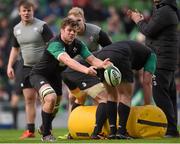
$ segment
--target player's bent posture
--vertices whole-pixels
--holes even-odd
[[[114,101],[118,100],[118,109],[117,109],[120,120],[119,121],[118,128],[116,131],[116,112],[115,108],[109,108],[108,111],[108,115],[110,126],[110,130],[111,132],[109,136],[110,139],[118,138],[119,139],[126,139],[130,138],[127,133],[126,129],[126,125],[130,110],[131,101],[131,97],[133,92],[133,71],[131,70],[139,70],[143,68],[144,69],[143,76],[143,86],[145,93],[145,97],[151,97],[152,89],[152,76],[154,73],[156,66],[156,55],[148,48],[141,44],[137,42],[131,41],[120,41],[122,42],[117,42],[105,47],[101,50],[100,51],[95,53],[94,55],[100,59],[104,60],[108,57],[109,57],[112,63],[121,71],[122,75],[122,79],[121,84],[115,87],[111,87],[106,83],[104,83],[106,87],[109,94]],[[100,76],[103,80],[103,72],[101,72]]]
[[[105,68],[112,63],[107,59],[103,61],[93,56],[84,43],[76,39],[75,38],[77,34],[78,26],[77,22],[69,18],[65,18],[62,22],[60,30],[60,34],[51,41],[48,45],[48,47],[45,51],[39,62],[34,66],[31,72],[30,79],[32,85],[38,90],[43,102],[42,107],[42,123],[44,128],[43,133],[42,141],[51,141],[51,142],[55,140],[54,136],[51,133],[50,126],[51,126],[54,109],[56,109],[57,98],[62,94],[61,83],[61,79],[60,74],[67,66],[75,70],[94,76],[96,76],[96,72],[95,68]],[[77,55],[81,55],[87,62],[94,66],[87,67],[82,65],[73,59]]]
[[[98,104],[96,112],[96,118],[94,130],[91,136],[92,139],[100,139],[102,138],[100,134],[100,133],[102,129],[103,125],[107,118],[107,108],[106,104],[107,102],[108,94],[103,84],[98,77],[91,76],[74,70],[68,67],[62,74],[63,80],[70,90],[71,94],[76,97],[75,103],[72,108],[71,110],[75,109],[76,107],[84,104],[86,97],[87,96],[91,96]],[[86,66],[89,66],[89,64],[82,60],[79,60],[80,63]],[[70,134],[69,137],[70,139]]]
[[[38,19],[34,17],[34,5],[30,1],[24,0],[20,0],[19,3],[18,7],[20,18],[21,16],[21,21],[14,27],[13,34],[13,40],[14,38],[13,46],[10,53],[9,60],[7,68],[7,74],[10,79],[11,79],[15,78],[15,74],[13,66],[18,58],[19,52],[21,52],[23,61],[22,78],[21,88],[23,89],[23,93],[25,100],[26,119],[27,125],[27,129],[20,138],[22,139],[35,136],[35,123],[34,125],[36,112],[35,108],[36,96],[37,92],[35,90],[31,85],[29,79],[29,74],[33,66],[38,62],[44,51],[46,47],[46,42],[48,42],[53,36],[52,32],[50,30],[45,22]]]

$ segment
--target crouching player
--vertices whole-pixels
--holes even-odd
[[[104,83],[109,94],[112,98],[117,99],[118,99],[118,106],[117,110],[113,109],[108,109],[108,113],[109,121],[111,128],[111,132],[108,138],[129,139],[128,132],[127,134],[126,126],[130,110],[131,102],[131,97],[133,93],[133,70],[139,70],[143,68],[144,69],[143,76],[143,83],[144,95],[146,99],[150,99],[152,95],[152,77],[156,68],[156,56],[154,52],[150,49],[143,45],[137,42],[133,41],[120,41],[122,42],[117,42],[107,46],[103,48],[103,49],[96,53],[94,53],[95,56],[102,60],[106,59],[107,57],[110,58],[111,62],[121,71],[122,75],[122,79],[121,84],[115,87],[111,87],[106,83]],[[117,131],[116,129],[116,115],[115,115],[117,111],[120,118]],[[99,76],[103,79],[104,76],[102,72]]]

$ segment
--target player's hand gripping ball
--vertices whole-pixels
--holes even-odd
[[[120,84],[122,76],[122,75],[118,68],[113,65],[105,69],[104,74],[105,82],[106,80],[107,84],[114,87]]]

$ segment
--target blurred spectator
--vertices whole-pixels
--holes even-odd
[[[107,31],[109,35],[112,39],[113,42],[125,39],[127,38],[127,36],[123,30],[124,29],[123,24],[115,8],[116,7],[111,6],[110,8],[109,6],[109,15],[110,15],[108,19],[107,27]]]
[[[4,63],[2,58],[0,55],[0,101],[8,101],[9,100],[9,96],[7,92],[7,89],[6,89],[8,86],[7,87],[8,83],[8,78],[6,74],[6,71],[4,67]]]
[[[46,8],[45,15],[43,20],[46,21],[49,26],[54,33],[54,34],[58,33],[58,26],[54,23],[56,23],[57,18],[63,16],[62,9],[60,7],[58,0],[48,0],[48,4]]]
[[[123,8],[119,10],[119,14],[121,18],[124,25],[124,29],[127,34],[130,34],[133,29],[135,25],[132,20],[127,17],[126,15],[127,11],[129,8],[129,6],[125,5],[122,7]]]
[[[120,19],[118,14],[117,13],[115,8],[111,6],[110,8],[109,6],[109,10],[110,18],[108,18],[108,31],[109,35],[113,35],[117,33],[119,33],[120,29]]]
[[[3,60],[4,64],[4,67],[7,63],[7,61],[8,57],[7,57],[9,53],[10,49],[9,36],[10,38],[9,31],[9,23],[7,18],[6,15],[2,14],[1,13],[0,20],[0,54]]]

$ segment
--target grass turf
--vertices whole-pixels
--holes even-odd
[[[124,140],[64,140],[56,139],[58,140],[54,143],[180,143],[180,138],[162,138],[160,139],[142,139]],[[22,134],[23,130],[0,130],[0,143],[41,143],[40,136],[37,132],[36,135],[36,137],[34,138],[30,138],[23,140],[19,140],[19,136]],[[58,137],[59,135],[63,135],[67,133],[67,129],[55,129],[53,130],[54,136]]]

